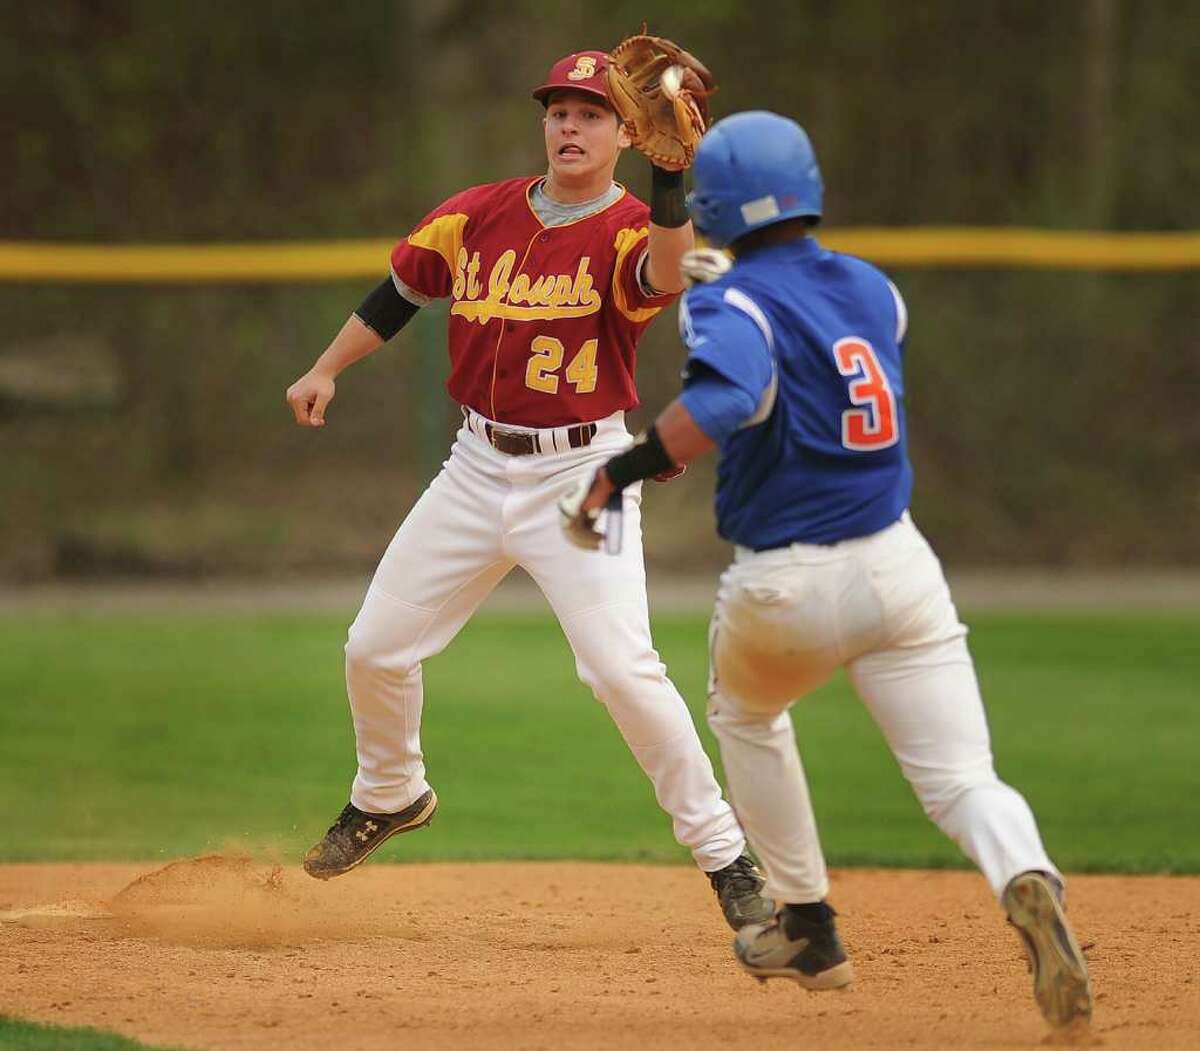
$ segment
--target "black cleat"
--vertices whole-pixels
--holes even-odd
[[[394,835],[426,826],[431,822],[437,807],[437,797],[431,788],[404,810],[391,814],[379,814],[363,812],[351,804],[347,805],[322,839],[307,852],[303,860],[304,870],[312,877],[325,880],[341,875],[360,864],[385,841]]]
[[[818,922],[805,919],[786,906],[771,922],[744,927],[734,940],[734,952],[743,969],[761,981],[771,977],[787,978],[810,990],[826,990],[839,988],[853,981],[853,970],[836,930],[833,910],[828,908],[828,918]]]
[[[713,888],[716,893],[724,915],[731,928],[737,931],[750,924],[767,922],[774,916],[775,906],[773,901],[761,895],[766,881],[752,859],[744,853],[724,868],[707,874]]]
[[[1010,922],[1021,937],[1033,977],[1034,996],[1044,1017],[1054,1027],[1065,1027],[1077,1022],[1085,1026],[1092,1012],[1092,992],[1085,960],[1067,921],[1062,907],[1058,890],[1044,873],[1031,871],[1019,874],[1008,883],[1001,900]]]

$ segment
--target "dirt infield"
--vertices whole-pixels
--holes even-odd
[[[98,1026],[148,1041],[209,1049],[516,1049],[820,1048],[1029,1048],[1046,1042],[1016,938],[1003,924],[981,878],[971,873],[855,870],[834,873],[834,895],[858,978],[849,991],[812,995],[778,980],[762,986],[737,971],[708,883],[692,869],[579,863],[374,864],[329,884],[317,884],[295,869],[220,857],[153,866],[75,864],[0,866],[0,1013],[56,1024]],[[1200,1048],[1200,878],[1080,876],[1071,882],[1071,910],[1092,967],[1098,1002],[1090,1042],[1109,1048]]]

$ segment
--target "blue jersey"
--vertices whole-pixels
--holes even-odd
[[[681,303],[679,328],[689,351],[683,399],[697,422],[720,446],[716,500],[718,530],[726,540],[761,551],[797,542],[827,544],[880,531],[902,515],[911,497],[912,474],[907,455],[901,353],[907,318],[901,295],[879,270],[859,259],[824,249],[810,237],[749,252],[717,281],[692,287]],[[745,409],[730,427],[721,423],[719,406],[732,404],[727,396],[741,397]]]

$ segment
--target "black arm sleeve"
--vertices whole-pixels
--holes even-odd
[[[652,178],[650,212],[651,222],[658,226],[666,228],[677,228],[686,224],[690,217],[687,209],[682,172],[668,171],[652,164]]]
[[[390,276],[373,289],[354,312],[360,321],[379,335],[385,342],[389,340],[415,315],[419,308],[400,294]]]

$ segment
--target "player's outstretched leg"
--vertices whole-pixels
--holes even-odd
[[[1061,907],[1062,878],[1044,849],[1033,814],[1024,798],[995,774],[982,701],[966,643],[961,637],[930,644],[872,654],[851,663],[851,678],[883,732],[927,814],[980,868],[1025,944],[1034,976],[1035,998],[1045,1018],[1056,1027],[1087,1020],[1091,1011],[1091,994],[1086,965]]]
[[[355,731],[358,768],[347,805],[322,838],[304,857],[304,868],[314,878],[329,879],[353,869],[392,836],[429,825],[438,801],[426,778],[420,736],[423,702],[422,661],[443,649],[513,564],[500,552],[500,508],[503,491],[472,458],[472,450],[461,441],[455,445],[450,462],[416,504],[389,545],[349,633],[346,649],[346,682]]]
[[[676,840],[690,849],[699,867],[707,874],[728,924],[733,930],[769,920],[776,910],[774,901],[764,896],[764,878],[745,850],[745,837],[731,808],[724,799],[687,708],[652,647],[644,605],[607,606],[573,618],[559,618],[575,652],[580,677],[608,710],[638,763],[652,782],[659,805],[672,817]],[[624,643],[621,659],[604,660],[608,646]]]
[[[1010,922],[1021,937],[1030,965],[1035,999],[1043,1015],[1052,1026],[1063,1027],[1090,1019],[1092,1008],[1092,992],[1085,960],[1063,910],[1058,882],[1045,873],[1032,871],[1019,874],[1008,883],[1000,899]]]
[[[571,473],[564,474],[561,490],[547,486],[542,507],[529,509],[530,526],[526,534],[509,538],[520,550],[520,562],[546,595],[574,652],[578,675],[608,711],[633,755],[652,783],[658,803],[671,817],[676,840],[690,850],[699,868],[708,875],[728,924],[736,930],[750,923],[767,921],[774,913],[774,902],[762,896],[764,880],[745,850],[746,839],[732,809],[724,798],[687,707],[653,647],[646,596],[637,490],[626,490],[624,540],[620,554],[582,553],[562,538],[556,499],[573,482]],[[595,467],[585,463],[575,474],[585,474]]]
[[[771,977],[786,978],[809,990],[820,991],[844,987],[853,980],[853,970],[836,930],[834,909],[822,902],[810,905],[786,905],[771,922],[744,927],[735,938],[734,951],[741,968],[761,981]]]

